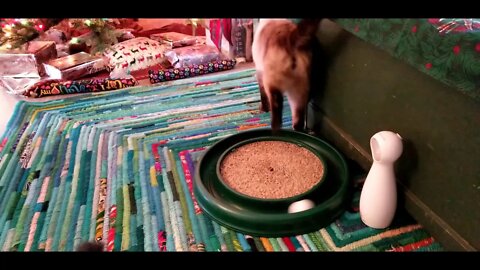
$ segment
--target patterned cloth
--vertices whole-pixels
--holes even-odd
[[[336,19],[337,23],[356,36],[390,53],[395,57],[408,63],[419,70],[475,99],[480,100],[480,24],[478,20],[466,19],[375,19]]]
[[[277,238],[252,237],[225,228],[210,219],[197,204],[192,189],[195,168],[201,155],[216,141],[240,131],[269,125],[269,114],[258,112],[260,97],[253,69],[235,72],[218,74],[200,79],[196,78],[168,82],[162,86],[129,88],[123,91],[91,93],[43,103],[19,102],[0,143],[0,251],[71,251],[84,241],[103,241],[108,251],[339,251],[362,250],[380,251],[441,250],[441,246],[421,227],[400,210],[391,228],[376,231],[363,225],[358,214],[358,191],[352,202],[352,206],[337,220],[321,230],[298,236]],[[284,126],[291,126],[291,116],[285,109]],[[361,189],[361,181],[356,181],[356,187]]]

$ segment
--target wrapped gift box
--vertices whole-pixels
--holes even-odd
[[[121,89],[134,86],[138,84],[137,79],[133,78],[125,78],[113,79],[109,78],[97,79],[90,79],[75,81],[67,81],[51,80],[41,81],[31,87],[23,94],[28,97],[37,98],[54,95],[58,95],[82,93],[106,91]]]
[[[239,61],[253,61],[252,56],[253,31],[253,19],[232,19],[232,33],[233,53],[234,57]]]
[[[105,63],[103,57],[99,56],[93,56],[89,54],[84,52],[80,52],[75,54],[59,58],[48,62],[44,64],[46,71],[50,78],[55,79],[70,80],[74,80],[92,74],[102,71],[106,69]]]
[[[204,64],[209,62],[222,60],[228,58],[220,52],[217,48],[213,46],[203,45],[192,45],[194,46],[189,46],[172,49],[165,52],[165,56],[172,66],[176,68],[185,67],[192,65],[197,65]]]
[[[50,41],[31,41],[17,49],[0,51],[0,88],[6,89],[7,92],[14,94],[21,94],[32,85],[39,81],[46,73],[42,63],[57,57],[57,50],[54,42]]]
[[[46,62],[57,57],[57,52],[55,43],[51,41],[32,41],[25,44],[21,47],[17,49],[0,51],[0,77],[30,78],[35,77],[41,77],[46,74],[44,69],[42,63]]]
[[[18,78],[10,77],[0,77],[0,89],[4,88],[7,92],[12,94],[19,95],[23,95],[27,89],[28,89],[36,83],[40,81],[42,79],[39,77],[23,77]]]
[[[149,78],[151,83],[153,84],[162,82],[167,81],[193,77],[201,75],[233,69],[236,64],[236,59],[227,59],[225,60],[214,61],[202,64],[193,64],[187,67],[173,68],[167,68],[153,69],[149,70]]]
[[[166,49],[166,45],[162,44],[161,42],[144,37],[139,37],[118,43],[106,49],[103,55],[108,59],[108,65],[117,71],[119,70],[130,71],[130,72],[144,69],[161,63],[165,61],[164,52]]]
[[[166,32],[168,33],[164,33],[154,34],[150,36],[151,39],[156,40],[166,45],[169,49],[186,46],[195,45],[197,40],[194,36],[173,32]]]

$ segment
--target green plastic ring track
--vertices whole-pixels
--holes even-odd
[[[194,191],[196,199],[205,213],[220,224],[228,228],[250,235],[268,237],[281,237],[308,233],[324,227],[332,222],[345,211],[351,191],[349,180],[349,172],[347,164],[342,155],[332,146],[319,138],[291,130],[282,130],[274,132],[270,129],[261,128],[241,132],[221,140],[209,148],[202,157],[197,167],[194,183]],[[230,189],[222,181],[218,169],[220,163],[225,155],[233,149],[247,143],[266,140],[278,140],[293,143],[308,149],[321,158],[325,167],[324,179],[307,192],[291,198],[270,200],[253,198],[238,193]],[[312,209],[295,213],[288,213],[288,206],[296,200],[310,199],[316,204]]]

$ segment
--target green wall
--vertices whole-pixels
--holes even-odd
[[[400,196],[400,203],[405,204],[410,213],[423,225],[449,250],[467,250],[480,249],[480,108],[479,102],[419,71],[408,64],[394,58],[386,52],[352,35],[333,22],[324,20],[319,31],[319,39],[326,49],[328,58],[326,63],[328,70],[326,87],[311,105],[308,119],[309,125],[319,133],[337,142],[345,153],[359,162],[367,171],[371,163],[369,140],[372,135],[381,130],[391,130],[399,133],[405,140],[404,153],[397,164],[397,173],[401,188],[405,188]]]

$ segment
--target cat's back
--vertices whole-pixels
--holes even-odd
[[[296,26],[293,22],[287,19],[261,19],[255,32],[252,47],[252,55],[256,68],[261,71],[265,69],[265,62],[273,59],[264,59],[268,57],[267,53],[277,55],[277,59],[273,60],[279,61],[283,58],[288,56],[285,52],[285,47],[291,45],[288,44],[289,34]]]

